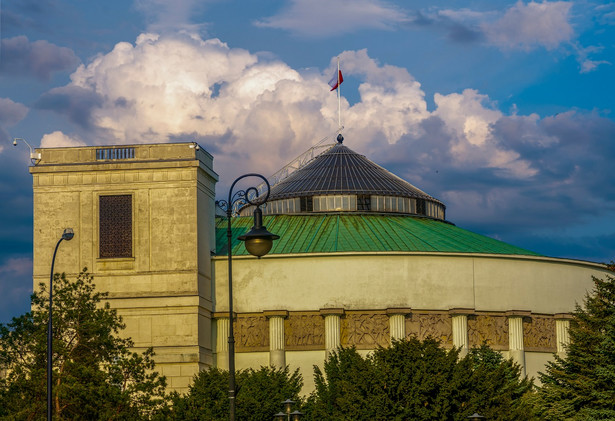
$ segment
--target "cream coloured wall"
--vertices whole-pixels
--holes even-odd
[[[324,308],[365,309],[383,309],[397,307],[409,307],[413,309],[445,310],[463,308],[487,311],[527,310],[537,313],[551,314],[569,312],[593,285],[591,276],[602,276],[607,272],[603,265],[562,259],[490,255],[387,253],[333,253],[314,255],[276,255],[266,256],[259,260],[251,257],[238,257],[233,259],[234,302],[236,312],[256,312],[275,309],[293,311],[316,310]],[[225,257],[214,257],[216,277],[216,311],[228,311],[227,261]]]
[[[498,317],[505,322],[497,328],[510,330],[511,318],[521,323],[520,341],[522,360],[527,376],[536,378],[555,352],[556,320],[563,313],[569,313],[593,286],[592,276],[603,277],[606,272],[605,266],[588,262],[540,257],[460,254],[376,253],[330,253],[307,255],[271,255],[258,259],[247,257],[234,257],[233,270],[234,309],[237,313],[264,314],[273,310],[283,310],[293,312],[319,312],[324,316],[323,309],[342,309],[348,312],[362,310],[368,313],[377,313],[388,309],[387,314],[394,314],[396,308],[448,313],[449,317],[466,313],[474,321],[479,314],[482,323],[490,317]],[[292,370],[299,368],[305,380],[304,394],[313,391],[313,365],[322,366],[325,355],[324,344],[317,350],[286,350],[286,361]],[[214,264],[216,276],[215,293],[216,311],[219,316],[228,310],[228,278],[226,257],[214,257]],[[237,359],[247,364],[268,365],[267,352],[237,352]],[[496,346],[508,359],[512,352],[500,345]],[[548,332],[549,341],[541,337],[550,326],[554,332]],[[503,331],[502,335],[509,347],[509,333]],[[364,355],[369,349],[359,349]],[[327,329],[323,321],[323,332]]]
[[[85,266],[90,271],[98,288],[109,293],[108,301],[123,318],[127,326],[123,334],[132,338],[138,352],[152,345],[156,353],[157,368],[167,376],[172,389],[181,391],[186,389],[194,374],[213,363],[211,350],[212,272],[210,251],[214,246],[213,209],[216,175],[212,169],[212,157],[204,151],[193,148],[191,143],[177,144],[121,146],[134,148],[134,159],[96,160],[96,147],[39,149],[43,159],[31,171],[33,178],[34,202],[34,283],[46,282],[54,247],[65,227],[72,227],[76,233],[73,240],[62,244],[57,256],[55,270],[73,277]],[[127,258],[99,259],[98,204],[100,195],[132,194],[133,232],[133,254]]]

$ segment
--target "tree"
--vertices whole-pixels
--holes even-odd
[[[288,367],[281,369],[269,367],[262,367],[258,370],[250,369],[238,371],[236,375],[237,389],[236,416],[238,420],[257,421],[272,419],[274,414],[282,410],[281,402],[287,399],[291,399],[300,403],[301,399],[299,395],[303,382],[298,370],[291,373]],[[229,373],[216,368],[211,368],[197,374],[186,395],[173,394],[171,407],[164,416],[164,419],[193,421],[200,420],[227,420],[229,412],[229,400],[228,395]]]
[[[553,420],[615,420],[615,278],[608,274],[605,280],[594,278],[594,290],[585,296],[583,306],[577,305],[569,327],[570,343],[567,347],[567,354],[565,358],[557,357],[547,365],[546,371],[540,375],[542,386],[538,391],[535,403],[540,419]],[[615,270],[613,263],[608,268]]]
[[[129,339],[119,337],[119,332],[125,327],[115,310],[111,309],[108,303],[101,304],[107,294],[96,291],[92,278],[84,268],[75,281],[69,281],[64,274],[54,276],[53,325],[53,407],[54,419],[62,420],[131,419],[147,419],[164,404],[166,380],[154,371],[153,350],[149,349],[142,354],[130,352],[133,342]],[[45,419],[47,403],[47,351],[48,293],[46,284],[40,283],[40,289],[31,296],[31,311],[0,327],[0,370],[6,373],[0,380],[0,419],[23,420]]]
[[[309,397],[306,409],[308,420],[336,419],[343,420],[367,420],[380,419],[403,420],[463,420],[476,411],[492,420],[510,420],[525,419],[526,410],[520,399],[533,388],[531,382],[526,379],[519,379],[520,368],[486,346],[473,350],[465,358],[460,358],[458,349],[444,350],[438,341],[429,338],[422,342],[415,338],[394,341],[390,348],[379,348],[373,354],[363,357],[353,348],[343,348],[329,357],[324,363],[324,372],[315,366],[316,391]]]

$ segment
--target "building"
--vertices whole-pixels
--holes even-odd
[[[591,276],[603,276],[607,269],[601,264],[546,257],[460,228],[445,220],[445,204],[344,146],[340,137],[337,144],[273,187],[263,221],[269,230],[281,236],[269,254],[260,260],[248,255],[238,239],[233,244],[233,266],[236,355],[237,368],[273,364],[301,368],[308,392],[312,387],[312,367],[340,345],[357,347],[363,353],[408,335],[439,337],[445,347],[460,346],[463,352],[484,342],[517,361],[528,375],[535,376],[555,352],[563,352],[570,312],[592,286]],[[87,265],[99,288],[109,292],[109,302],[122,315],[137,348],[154,347],[159,370],[169,378],[170,388],[184,392],[195,373],[208,366],[228,367],[228,279],[225,220],[215,216],[215,175],[211,156],[193,143],[41,149],[41,161],[32,168],[34,194],[34,284],[46,280],[52,249],[64,227],[73,227],[76,238],[64,246],[56,261],[57,269],[74,274]],[[249,215],[233,219],[233,231],[240,235],[253,225]],[[242,216],[251,214],[250,207],[241,210]]]

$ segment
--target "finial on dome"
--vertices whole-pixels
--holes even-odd
[[[344,138],[341,133],[340,134],[339,133],[337,137],[337,141],[340,145],[341,143],[342,145]]]

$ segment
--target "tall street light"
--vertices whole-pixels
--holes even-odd
[[[49,285],[49,315],[48,324],[47,347],[47,420],[52,421],[52,354],[53,350],[52,345],[52,301],[54,266],[56,254],[60,244],[63,240],[70,241],[74,236],[73,228],[66,228],[56,245],[53,255],[51,265],[51,271]]]
[[[226,212],[227,220],[227,239],[229,294],[229,336],[228,340],[229,348],[229,386],[230,420],[235,421],[236,404],[235,369],[235,356],[233,319],[232,276],[232,232],[231,225],[232,211],[236,205],[255,205],[254,216],[254,227],[247,233],[237,238],[245,243],[246,250],[251,254],[259,258],[267,254],[271,249],[274,240],[280,239],[277,235],[270,233],[262,224],[262,213],[260,206],[267,202],[270,192],[270,184],[264,176],[254,173],[250,173],[241,176],[233,182],[229,191],[228,201],[219,201],[215,203]],[[264,199],[258,199],[258,189],[253,187],[233,193],[234,186],[245,177],[260,177],[268,187]],[[256,198],[254,202],[249,198],[252,192]]]

